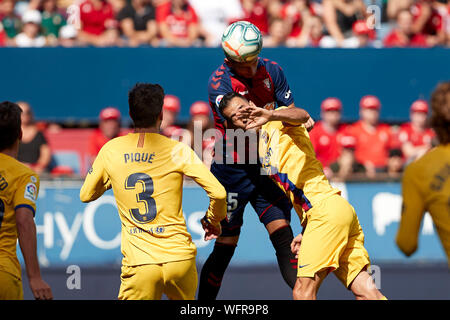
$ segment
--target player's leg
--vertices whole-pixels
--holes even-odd
[[[22,284],[21,280],[17,277],[8,272],[0,270],[0,300],[23,300],[23,293]]]
[[[328,269],[317,272],[313,277],[298,277],[295,286],[293,290],[293,300],[316,300],[318,291],[322,282],[329,273]]]
[[[170,300],[194,300],[198,282],[198,278],[195,260],[195,258],[194,259],[172,262],[163,264],[164,292]]]
[[[216,239],[213,250],[203,265],[200,275],[200,279],[198,295],[198,300],[215,300],[221,287],[223,277],[228,266],[233,256],[240,235],[234,236],[221,236]]]
[[[162,268],[162,264],[145,264],[147,265],[131,266],[122,266],[121,275],[121,284],[118,297],[119,300],[160,300],[162,297],[164,285]]]
[[[350,286],[350,290],[352,291],[355,296],[356,300],[382,300],[386,299],[382,293],[378,290],[371,276],[366,270],[362,270],[355,278]]]
[[[227,191],[228,207],[227,218],[221,221],[222,234],[215,242],[213,250],[203,265],[200,275],[200,280],[198,294],[198,300],[215,300],[220,289],[223,277],[228,266],[234,254],[240,234],[241,227],[243,223],[243,215],[245,207],[256,186],[247,178],[247,172],[238,166],[218,164],[214,163],[211,166],[211,171]]]
[[[268,178],[264,181],[265,177],[261,177],[261,183],[258,185],[257,192],[251,200],[251,204],[258,215],[260,220],[265,226],[269,234],[270,239],[275,250],[279,268],[283,278],[290,288],[294,288],[296,282],[297,272],[297,259],[291,250],[290,245],[293,239],[293,233],[290,224],[290,215],[292,208],[290,201],[282,191]]]
[[[356,299],[361,300],[379,300],[385,298],[376,287],[375,283],[370,275],[367,271],[370,265],[369,255],[364,247],[364,235],[353,207],[347,203],[346,210],[342,204],[341,210],[351,211],[353,215],[353,222],[351,226],[347,247],[344,251],[340,258],[340,267],[334,272],[337,277],[348,289],[352,291]]]
[[[294,290],[294,297],[305,299],[315,299],[321,283],[327,274],[339,268],[340,266],[340,258],[347,246],[349,231],[353,221],[353,217],[352,213],[341,209],[340,203],[341,197],[336,195],[322,201],[314,206],[306,212],[307,222],[303,235],[301,244],[298,254],[298,275],[299,279]]]

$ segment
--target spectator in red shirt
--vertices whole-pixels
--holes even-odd
[[[83,43],[96,46],[113,46],[118,44],[119,40],[118,24],[114,16],[114,11],[112,5],[105,0],[85,0],[80,5],[80,15],[81,29],[78,34],[78,39]]]
[[[213,125],[210,113],[210,107],[209,103],[202,101],[196,101],[191,105],[190,110],[191,119],[187,127],[190,133],[191,139],[191,146],[198,155],[202,160],[205,165],[210,166],[212,159],[212,152],[214,147],[215,137],[215,131],[211,131],[211,134],[205,134],[208,129],[212,129]]]
[[[269,18],[266,6],[261,1],[257,0],[241,0],[242,6],[244,12],[244,16],[243,20],[253,23],[260,30],[263,35],[267,35],[269,31]]]
[[[429,109],[427,101],[420,99],[413,102],[410,108],[410,122],[402,125],[399,132],[399,139],[402,145],[401,148],[406,161],[407,162],[413,161],[421,156],[431,149],[433,139],[435,138],[435,134],[433,130],[427,126],[428,114]]]
[[[274,18],[270,24],[268,36],[264,37],[264,47],[271,47],[286,46],[288,37],[289,34],[286,21],[280,18]]]
[[[200,29],[197,16],[193,8],[189,4],[187,0],[172,0],[160,4],[156,9],[156,20],[159,26],[160,37],[162,38],[161,44],[166,46],[187,47],[195,45],[199,41]]]
[[[94,131],[90,137],[88,143],[88,151],[90,159],[90,163],[92,164],[103,145],[110,140],[121,135],[121,115],[119,110],[113,107],[108,107],[100,111],[99,120],[99,128]]]
[[[0,20],[0,47],[2,47],[6,45],[7,37],[5,32],[4,31],[3,26]]]
[[[378,98],[372,95],[366,95],[360,101],[360,120],[348,127],[348,134],[349,134],[356,138],[355,153],[356,160],[365,166],[368,177],[373,178],[375,177],[377,172],[384,172],[387,165],[388,157],[390,146],[391,129],[388,125],[379,123],[379,116],[381,104]]]
[[[426,38],[423,34],[419,33],[414,33],[413,28],[413,17],[408,9],[403,9],[398,12],[396,21],[397,25],[385,38],[383,42],[385,47],[427,47],[427,43]]]
[[[330,180],[338,182],[346,181],[350,178],[362,179],[366,177],[365,173],[366,169],[363,165],[356,161],[354,154],[356,142],[356,139],[352,136],[347,135],[343,135],[340,140],[341,150],[340,154],[337,160],[330,164],[331,173],[330,171],[327,176]]]
[[[317,159],[322,163],[326,175],[329,170],[329,165],[337,160],[340,154],[341,148],[340,138],[344,135],[345,125],[341,123],[342,104],[340,100],[333,97],[331,97],[324,100],[321,105],[321,120],[316,123],[313,129],[310,133],[310,138],[316,153]]]
[[[300,35],[297,39],[296,46],[301,47],[317,47],[321,46],[321,42],[324,37],[324,27],[323,22],[321,16],[314,15],[305,20]]]
[[[161,130],[163,131],[170,127],[175,126],[176,121],[181,107],[179,98],[177,96],[169,94],[166,94],[164,98],[163,109],[163,118],[161,124]]]
[[[314,15],[314,11],[310,5],[309,0],[291,0],[284,4],[281,10],[281,15],[282,19],[286,21],[289,25],[290,34],[289,35],[290,38],[295,38],[299,36],[301,32],[303,24],[310,16]]]
[[[414,33],[420,33],[425,35],[427,42],[429,46],[433,46],[443,44],[445,43],[445,34],[444,23],[443,18],[438,11],[438,9],[433,6],[433,1],[427,0],[418,0],[411,6],[410,10],[413,16],[413,24],[412,29]]]

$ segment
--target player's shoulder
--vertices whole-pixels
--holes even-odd
[[[35,183],[39,181],[39,177],[36,172],[35,172],[30,168],[16,159],[12,157],[1,154],[2,167],[4,168],[8,175],[7,179],[11,178],[14,180],[19,181],[22,179],[31,179]]]
[[[263,66],[269,74],[273,77],[275,76],[275,77],[281,74],[283,74],[283,70],[281,66],[277,62],[267,58],[264,58],[260,57],[258,62],[260,67]]]
[[[409,163],[406,167],[404,171],[404,176],[408,177],[412,175],[415,176],[419,176],[423,174],[428,175],[430,171],[430,169],[439,168],[439,163],[445,161],[446,157],[445,151],[443,150],[442,146],[438,146],[431,149],[421,157]]]

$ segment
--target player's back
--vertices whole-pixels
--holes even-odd
[[[329,183],[323,172],[323,168],[320,162],[316,157],[314,150],[307,131],[304,126],[286,126],[280,121],[270,121],[262,127],[259,151],[263,167],[283,188],[288,189],[295,197],[296,202],[300,201],[303,210],[306,211],[322,200],[334,194],[339,193],[339,190],[333,188]]]
[[[194,258],[196,249],[187,230],[182,210],[182,192],[184,168],[189,161],[195,161],[192,157],[192,150],[183,144],[155,133],[131,133],[125,136],[116,138],[110,141],[101,149],[90,174],[102,174],[94,171],[104,169],[103,184],[112,186],[122,224],[122,251],[124,255],[123,265],[133,265],[153,263],[161,263]],[[80,194],[81,200],[90,198],[82,188]]]
[[[423,212],[428,211],[432,218],[447,254],[450,263],[450,144],[445,145],[440,145],[434,148],[420,158],[408,165],[405,170],[403,180],[403,184],[407,183],[413,185],[417,193],[414,194],[404,193],[404,197],[420,197],[423,207]],[[404,188],[405,191],[411,188]]]
[[[0,268],[4,271],[14,274],[19,278],[21,277],[21,271],[19,262],[16,253],[16,247],[18,235],[15,210],[20,207],[28,207],[35,214],[35,204],[39,188],[39,178],[33,171],[26,166],[10,156],[0,153],[0,161],[1,165],[0,170]]]

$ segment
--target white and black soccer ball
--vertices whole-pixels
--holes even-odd
[[[259,29],[252,23],[245,21],[238,21],[233,23],[227,27],[222,36],[222,47],[227,58],[231,59],[237,62],[245,62],[250,61],[256,58],[262,49],[262,35]]]

